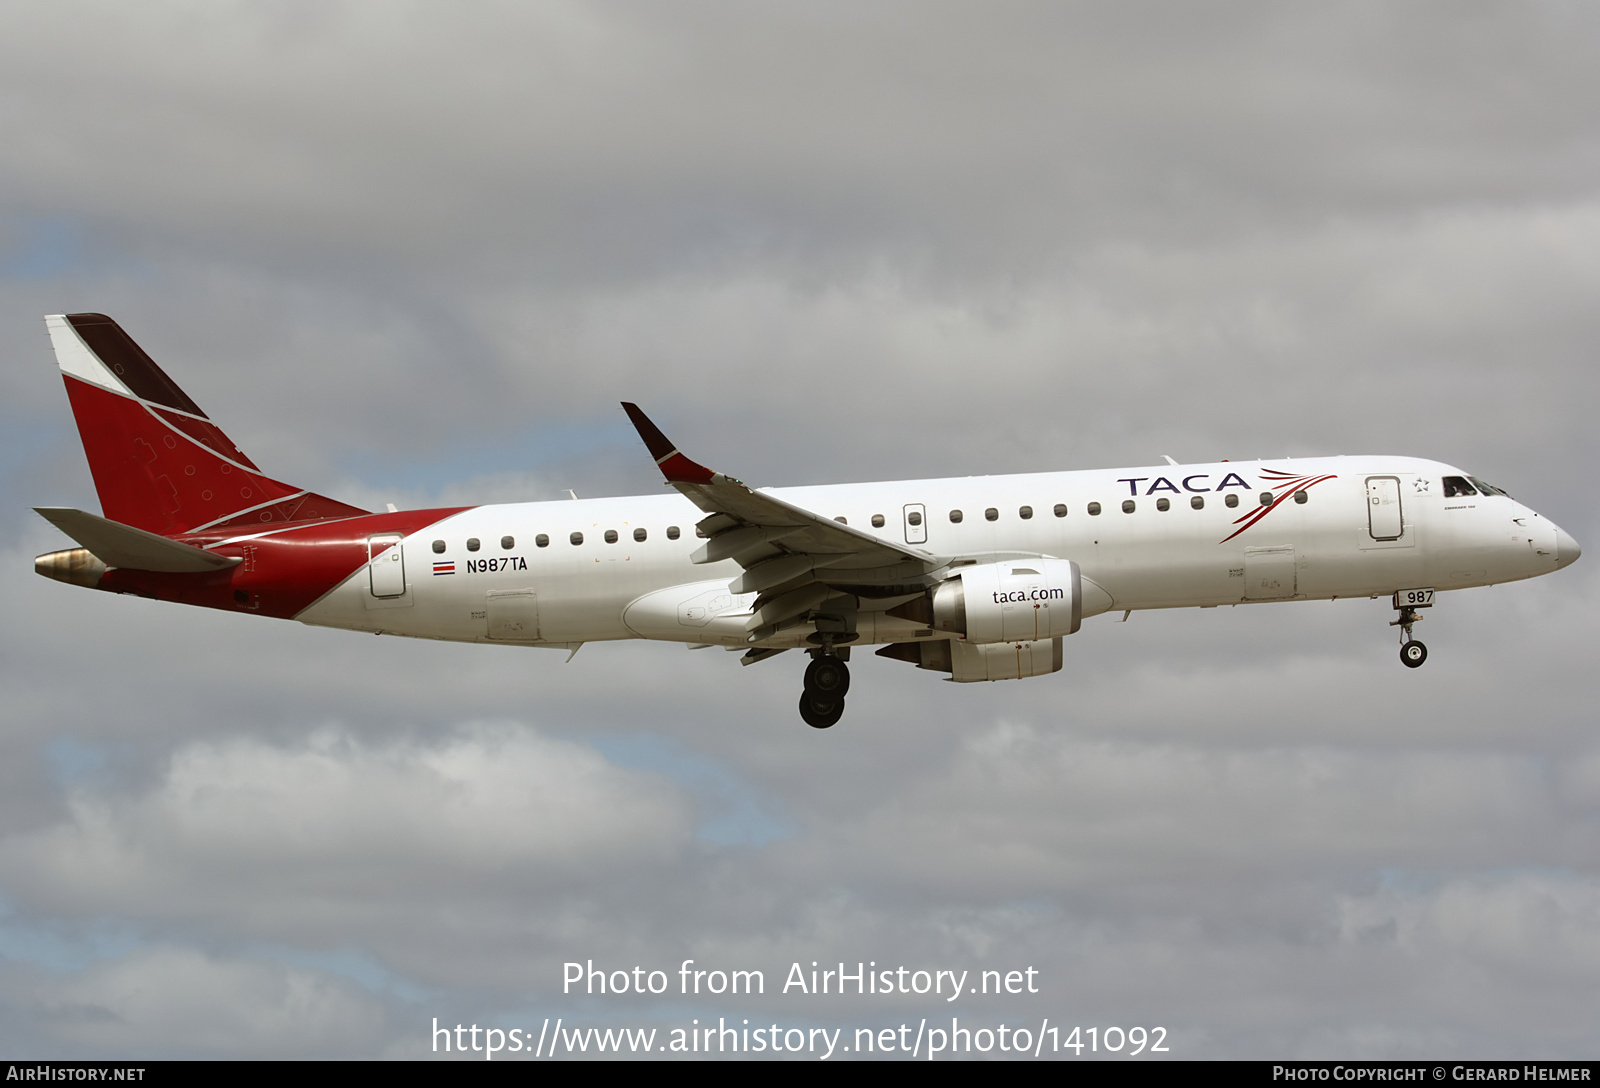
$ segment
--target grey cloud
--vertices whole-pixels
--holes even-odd
[[[976,12],[959,6],[893,5],[754,14],[735,5],[701,5],[694,16],[666,18],[645,6],[491,5],[447,17],[431,9],[353,4],[314,10],[297,7],[97,12],[93,34],[72,11],[18,11],[9,18],[12,175],[33,200],[62,185],[79,206],[107,215],[135,203],[182,235],[214,232],[282,253],[288,240],[331,254],[355,241],[398,255],[430,250],[471,262],[539,237],[553,242],[563,268],[637,266],[716,249],[718,237],[765,236],[791,248],[857,248],[864,237],[900,245],[918,242],[1000,266],[1115,232],[1191,233],[1304,216],[1337,201],[1371,212],[1519,194],[1532,182],[1556,197],[1577,193],[1595,152],[1581,108],[1587,59],[1575,46],[1592,14],[1548,4],[1535,15],[1425,7],[1291,15],[1242,4],[1186,13],[1160,4],[1062,9],[1025,5]],[[73,50],[37,50],[32,43],[66,33]],[[115,161],[117,185],[105,186],[98,165]],[[977,201],[986,209],[982,222],[956,213]],[[242,222],[240,206],[269,213]]]
[[[95,501],[38,318],[48,311],[110,312],[271,473],[369,506],[655,492],[660,484],[614,402],[638,399],[694,457],[761,486],[1380,450],[1441,458],[1498,482],[1589,544],[1596,321],[1593,12],[1585,5],[1274,8],[1254,4],[811,6],[554,4],[441,9],[391,4],[12,8],[1,14],[0,433],[7,540],[0,552],[0,896],[1,997],[23,1037],[61,1055],[424,1054],[427,1018],[770,1016],[885,1022],[927,1012],[917,1001],[569,1001],[557,992],[564,960],[764,967],[831,959],[1040,967],[1053,1016],[1169,1026],[1178,1056],[1528,1056],[1584,1053],[1593,958],[1594,577],[1583,564],[1545,580],[1447,596],[1423,626],[1434,657],[1416,674],[1398,667],[1385,602],[1342,601],[1097,618],[1072,638],[1062,675],[1021,684],[957,686],[861,653],[846,722],[822,736],[794,722],[795,654],[746,670],[721,651],[632,643],[561,654],[363,637],[77,591],[32,575],[31,555],[65,545],[27,506]],[[709,838],[710,780],[754,800],[767,837]],[[1040,1002],[1006,999],[961,1015],[1037,1017]]]
[[[9,867],[29,875],[30,897],[84,910],[110,896],[130,906],[135,899],[162,904],[180,884],[191,888],[181,899],[196,906],[219,891],[237,910],[267,891],[308,881],[326,894],[401,883],[420,866],[435,871],[445,892],[468,874],[519,883],[538,873],[667,861],[682,843],[690,816],[680,798],[635,774],[609,767],[590,750],[506,727],[478,727],[426,747],[399,742],[376,749],[333,732],[318,733],[292,751],[246,739],[188,746],[174,753],[156,790],[136,803],[110,801],[84,792],[71,797],[68,826],[8,843]]]
[[[14,1031],[24,1027],[27,1037],[7,1031],[9,1049],[45,1057],[87,1054],[137,1059],[179,1053],[195,1057],[326,1057],[381,1045],[387,1012],[380,1003],[345,980],[316,971],[260,960],[209,956],[190,948],[153,946],[64,978],[10,966],[0,973],[0,1005],[9,1006]]]

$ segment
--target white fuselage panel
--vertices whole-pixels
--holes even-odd
[[[1099,596],[1097,610],[1212,606],[1254,601],[1385,595],[1407,587],[1461,588],[1532,577],[1556,569],[1556,527],[1506,495],[1444,499],[1440,479],[1465,473],[1440,463],[1401,457],[1337,457],[772,489],[782,500],[902,545],[956,560],[1035,555],[1074,560]],[[404,559],[378,575],[364,567],[297,617],[309,623],[428,638],[547,645],[630,638],[741,645],[753,594],[734,595],[727,586],[741,571],[733,561],[696,566],[689,557],[702,543],[693,527],[705,514],[678,494],[481,506],[456,514],[403,541]],[[862,644],[913,638],[919,625],[890,617],[865,601],[857,622]],[[385,578],[404,565],[404,598]],[[389,593],[384,603],[409,607],[371,607],[375,584]]]

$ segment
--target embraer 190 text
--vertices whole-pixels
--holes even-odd
[[[1363,456],[1154,467],[757,490],[690,460],[633,404],[622,405],[675,494],[373,513],[269,478],[261,472],[115,322],[99,314],[72,314],[45,319],[104,513],[41,507],[38,512],[82,546],[37,557],[36,571],[59,581],[120,593],[381,634],[569,649],[594,641],[638,638],[742,650],[745,665],[797,648],[809,654],[799,712],[807,724],[825,729],[843,715],[852,647],[878,644],[877,653],[962,682],[1036,677],[1062,668],[1063,642],[1086,618],[1103,612],[1345,597],[1393,597],[1404,665],[1421,666],[1428,652],[1411,630],[1438,592],[1550,574],[1579,557],[1574,538],[1499,489],[1447,464],[1405,457]]]

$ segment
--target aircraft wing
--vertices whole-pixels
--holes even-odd
[[[733,559],[745,572],[731,583],[732,593],[758,592],[749,626],[752,643],[770,636],[805,614],[822,608],[827,599],[842,593],[883,596],[921,591],[926,575],[946,565],[949,560],[926,551],[880,538],[751,488],[736,479],[708,469],[685,456],[634,403],[622,405],[668,482],[709,515],[696,525],[706,541],[691,558],[701,564]]]

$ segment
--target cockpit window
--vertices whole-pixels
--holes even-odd
[[[1448,499],[1476,495],[1478,492],[1466,478],[1458,476],[1446,476],[1442,478],[1443,497]]]
[[[1470,478],[1471,482],[1476,485],[1479,491],[1485,495],[1497,495],[1509,497],[1507,492],[1478,478]]]

